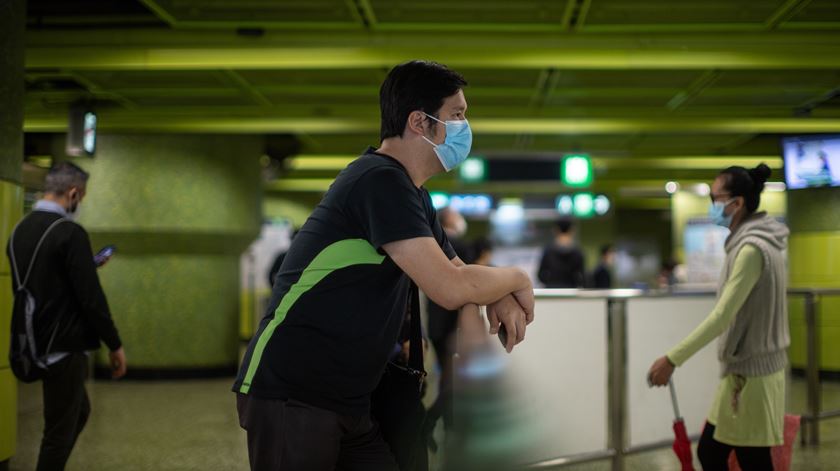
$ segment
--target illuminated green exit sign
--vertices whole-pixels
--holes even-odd
[[[561,180],[565,186],[581,188],[591,186],[593,179],[593,169],[591,161],[588,155],[584,154],[564,155],[561,167]]]
[[[487,171],[486,167],[486,163],[484,159],[479,157],[468,157],[460,167],[459,170],[460,177],[463,182],[476,183],[483,182],[486,178]]]

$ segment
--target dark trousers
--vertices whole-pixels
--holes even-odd
[[[250,466],[253,471],[399,471],[390,449],[383,439],[378,427],[369,415],[361,416],[344,416],[328,410],[319,408],[295,400],[265,399],[237,393],[237,406],[241,428],[246,429]]]
[[[698,456],[704,471],[729,471],[728,461],[730,454],[734,449],[739,465],[743,471],[774,471],[769,447],[735,447],[718,442],[714,438],[715,426],[707,423],[702,434],[697,450]]]
[[[84,382],[88,372],[88,357],[82,353],[73,353],[50,367],[43,381],[43,400],[45,424],[37,465],[37,471],[50,471],[63,470],[79,435],[87,422],[90,412],[90,403],[85,388]]]

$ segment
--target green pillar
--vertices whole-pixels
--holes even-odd
[[[92,173],[79,222],[89,231],[95,251],[107,244],[117,245],[117,254],[99,273],[127,354],[129,374],[170,372],[180,374],[187,370],[206,373],[235,371],[238,359],[238,324],[240,273],[240,255],[258,234],[261,224],[261,192],[259,158],[263,150],[261,138],[248,136],[184,135],[98,135],[96,157],[72,160]],[[56,143],[56,156],[64,143],[60,138]]]
[[[0,2],[0,238],[5,246],[12,229],[21,216],[23,196],[21,180],[23,145],[24,60],[25,0],[12,0]],[[8,357],[12,299],[10,266],[5,255],[0,258],[0,466],[14,454],[16,442],[17,416],[17,383],[9,368]]]
[[[840,188],[819,188],[788,191],[788,220],[791,231],[789,254],[790,287],[840,287],[840,208]],[[821,361],[823,370],[840,371],[840,325],[834,319],[836,313],[840,312],[840,297],[823,297],[818,312],[820,316],[818,327],[821,337]],[[804,367],[806,354],[803,301],[801,297],[793,297],[790,302],[791,340],[790,358],[794,367]]]

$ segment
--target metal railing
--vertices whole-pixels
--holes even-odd
[[[604,299],[607,303],[608,364],[607,369],[608,383],[607,450],[564,456],[533,463],[527,467],[537,469],[550,469],[610,458],[612,471],[625,471],[625,457],[635,454],[670,447],[673,441],[669,440],[628,447],[627,348],[627,300],[637,298],[694,296],[715,296],[711,291],[667,291],[647,292],[630,289],[618,290],[590,291],[566,290],[535,290],[537,298]],[[807,414],[802,415],[801,443],[815,446],[819,444],[819,421],[826,419],[840,417],[840,410],[822,411],[821,398],[818,317],[818,304],[821,296],[840,296],[840,288],[824,289],[815,288],[811,289],[788,289],[788,296],[803,296],[805,301],[805,312],[807,351],[806,368],[807,390]],[[696,441],[700,435],[690,435],[691,441]]]
[[[806,363],[805,372],[807,388],[807,414],[803,414],[801,418],[803,426],[800,434],[801,444],[814,446],[819,445],[819,421],[826,419],[840,417],[840,410],[823,411],[821,400],[820,367],[821,363],[820,354],[820,339],[818,323],[819,319],[819,306],[820,298],[824,296],[840,296],[840,289],[789,289],[787,295],[804,296],[805,304],[806,346]]]

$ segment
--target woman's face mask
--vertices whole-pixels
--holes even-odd
[[[725,227],[730,227],[734,214],[726,215],[725,212],[725,208],[734,201],[734,197],[724,202],[718,201],[713,201],[710,205],[708,212],[709,216],[715,224]]]

